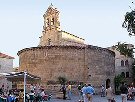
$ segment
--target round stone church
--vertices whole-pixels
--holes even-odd
[[[63,77],[70,81],[89,83],[90,83],[95,87],[99,87],[103,84],[106,85],[110,84],[113,85],[113,82],[115,74],[115,53],[105,48],[103,48],[91,45],[88,45],[84,43],[84,39],[77,36],[73,34],[67,32],[60,29],[59,15],[59,11],[51,5],[50,5],[44,15],[43,14],[44,20],[44,24],[43,28],[42,35],[40,38],[40,42],[38,46],[37,47],[25,48],[19,51],[18,50],[19,62],[19,70],[22,71],[26,70],[27,72],[37,76],[41,77],[41,83],[46,83],[49,81],[57,81],[59,77]]]

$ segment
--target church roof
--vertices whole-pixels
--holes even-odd
[[[60,31],[63,32],[73,36],[83,40],[86,40],[82,38],[75,35],[62,30]]]
[[[14,57],[10,56],[0,52],[0,58],[5,58],[10,59],[14,59]]]

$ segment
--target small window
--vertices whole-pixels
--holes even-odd
[[[52,44],[51,43],[51,39],[48,38],[48,45]]]
[[[125,61],[125,66],[129,66],[128,60]]]
[[[49,25],[49,18],[48,17],[46,22],[48,27]]]
[[[129,72],[126,72],[126,78],[129,78]]]
[[[125,78],[125,73],[123,72],[122,71],[121,76]]]
[[[121,60],[121,66],[124,66],[124,62],[125,61]]]
[[[51,25],[54,25],[54,18],[52,18]]]

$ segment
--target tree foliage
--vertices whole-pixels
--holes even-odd
[[[133,35],[135,36],[135,10],[130,11],[132,12],[127,12],[125,16],[124,23],[123,21],[122,27],[126,28],[129,33],[130,36],[134,36]]]
[[[61,85],[66,83],[67,81],[68,80],[64,77],[59,76],[58,79],[58,80]]]
[[[114,80],[115,86],[115,91],[117,91],[122,81],[123,82],[124,81],[124,77],[120,74],[120,75],[115,76]]]
[[[135,84],[135,60],[132,64],[132,76],[134,84]]]
[[[133,53],[134,53],[133,49],[135,48],[131,47],[129,48],[128,44],[124,43],[121,43],[119,41],[117,46],[116,44],[116,50],[117,50],[123,55],[127,57],[132,57],[133,58],[134,57]]]

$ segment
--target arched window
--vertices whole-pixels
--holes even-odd
[[[48,45],[52,44],[51,43],[51,39],[48,38]]]
[[[124,66],[124,62],[125,61],[121,60],[121,66]]]
[[[121,72],[121,76],[125,78],[125,73],[123,72]]]
[[[111,83],[110,79],[107,79],[106,82],[106,89],[110,87],[110,81]]]
[[[48,17],[46,22],[47,26],[49,26],[49,19]]]
[[[129,66],[129,63],[127,59],[125,62],[125,66]]]
[[[54,18],[52,18],[51,23],[51,25],[54,25]]]

